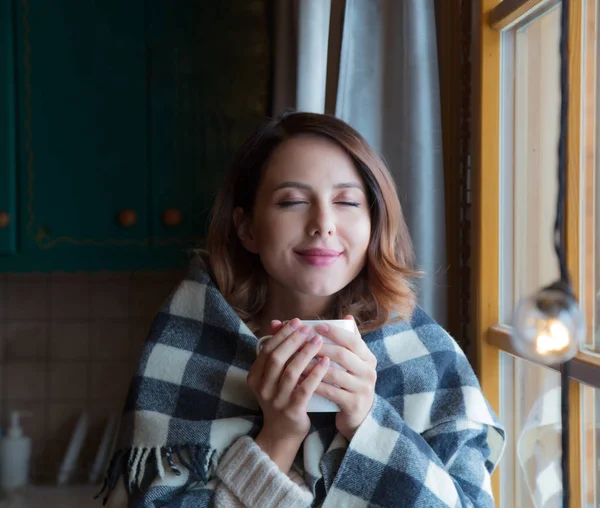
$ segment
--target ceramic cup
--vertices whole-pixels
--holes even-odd
[[[307,405],[307,412],[339,412],[340,408],[334,403],[317,394],[313,394]],[[301,323],[313,327],[313,328],[320,324],[326,324],[344,329],[350,332],[354,332],[355,328],[354,321],[350,320],[305,320]],[[262,345],[265,341],[270,339],[273,335],[268,335],[259,339],[256,345],[256,354],[258,355],[262,349]],[[343,369],[341,366],[334,362],[330,362],[332,367]],[[332,343],[334,342],[324,337],[322,337],[324,343]]]

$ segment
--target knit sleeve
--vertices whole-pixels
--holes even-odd
[[[283,506],[293,508],[303,508],[311,505],[313,497],[301,478],[294,473],[287,475],[280,471],[277,465],[260,448],[252,438],[246,436],[237,440],[229,449],[220,460],[217,468],[216,475],[222,482],[217,488],[215,494],[216,505],[220,507],[228,507],[259,506],[265,508]]]

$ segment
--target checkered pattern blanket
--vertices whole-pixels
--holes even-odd
[[[494,507],[489,476],[499,461],[504,445],[504,431],[484,398],[476,377],[463,353],[451,337],[418,307],[410,321],[386,326],[362,337],[378,359],[376,395],[372,410],[349,443],[335,430],[335,413],[311,414],[312,427],[294,463],[315,495],[315,505],[326,507],[460,507]],[[246,376],[255,359],[256,338],[229,306],[197,259],[154,321],[129,390],[120,431],[120,441],[108,471],[105,486],[109,493],[123,474],[129,493],[129,506],[187,508],[213,505],[214,469],[222,453],[242,435],[256,436],[262,425],[261,411],[246,384]],[[176,486],[162,481],[169,473],[186,478]]]

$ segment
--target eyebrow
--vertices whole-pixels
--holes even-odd
[[[285,188],[296,188],[306,190],[311,190],[312,186],[301,182],[291,181],[287,181],[278,185],[274,190],[279,190]],[[341,183],[334,185],[334,188],[337,189],[356,188],[364,192],[363,186],[357,182],[348,182],[346,183]]]

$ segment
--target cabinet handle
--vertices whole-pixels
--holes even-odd
[[[6,212],[2,211],[1,213],[0,211],[0,229],[8,227],[8,226],[10,222],[10,214]]]
[[[182,215],[180,210],[176,209],[168,209],[163,212],[163,222],[165,226],[172,227],[177,226],[181,223],[182,219]]]
[[[118,221],[120,225],[127,228],[134,226],[137,222],[137,215],[135,211],[130,209],[127,209],[120,212],[118,217]]]

